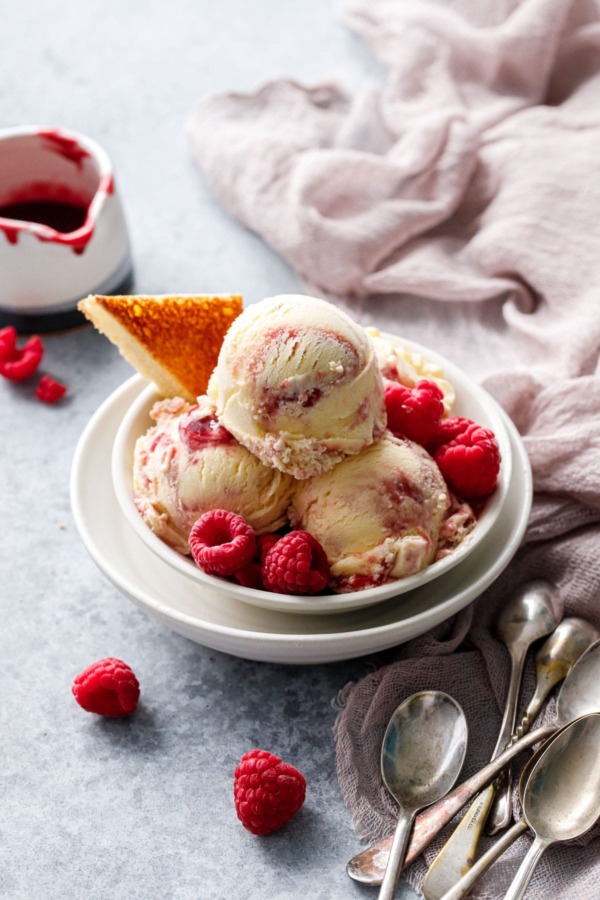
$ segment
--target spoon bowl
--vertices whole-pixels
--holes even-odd
[[[534,694],[528,705],[520,723],[514,731],[512,741],[522,737],[529,729],[532,723],[538,715],[545,701],[553,688],[567,677],[572,668],[586,651],[600,638],[600,632],[591,623],[576,617],[564,618],[536,653],[536,685]]]
[[[463,711],[453,698],[440,691],[423,691],[408,697],[393,713],[384,736],[381,754],[381,771],[385,785],[400,807],[398,824],[380,892],[380,900],[389,900],[394,896],[414,817],[417,811],[435,802],[445,795],[455,782],[463,765],[467,743],[467,726]]]
[[[386,786],[398,803],[423,808],[446,794],[453,785],[463,764],[467,741],[467,728],[465,718],[459,705],[446,693],[435,691],[427,691],[413,694],[396,709],[387,727],[382,746],[381,759],[381,771]]]
[[[564,681],[558,696],[557,705],[557,718],[560,725],[565,724],[590,712],[600,712],[600,640],[596,640],[582,655]]]
[[[600,814],[600,713],[590,713],[570,723],[553,739],[532,767],[523,794],[523,817],[535,835],[535,840],[524,859],[506,895],[506,900],[521,900],[542,854],[554,843],[574,839],[586,833],[596,822]]]
[[[583,834],[593,826],[600,814],[600,713],[591,713],[569,724],[551,741],[538,761],[530,770],[523,797],[523,813],[531,828],[541,837],[553,842],[571,840]]]
[[[553,683],[556,684],[566,677],[572,667],[592,644],[600,638],[600,633],[596,627],[586,620],[576,617],[569,617],[563,619],[538,652],[536,656],[536,671],[546,669],[553,673]]]
[[[548,581],[537,579],[525,583],[504,607],[501,611],[495,625],[495,633],[509,648],[515,645],[527,648],[535,641],[553,631],[561,620],[563,611],[563,602],[559,592],[555,585]]]

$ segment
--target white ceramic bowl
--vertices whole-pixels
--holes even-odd
[[[170,567],[141,541],[122,513],[111,484],[111,458],[117,430],[128,411],[147,383],[137,374],[114,391],[95,412],[78,441],[71,470],[71,502],[75,524],[83,544],[103,575],[131,602],[162,625],[206,647],[248,659],[290,665],[330,663],[388,649],[423,634],[473,602],[499,577],[518,549],[526,529],[532,501],[531,469],[524,444],[511,420],[501,411],[512,449],[512,473],[505,504],[493,528],[463,564],[454,567],[448,574],[408,593],[370,607],[320,617],[310,613],[291,615],[233,599],[207,586],[202,586]]]
[[[382,335],[405,345],[439,365],[456,390],[456,403],[451,413],[466,417],[492,430],[497,438],[502,458],[501,468],[497,490],[487,502],[475,528],[451,555],[432,564],[419,574],[361,591],[312,597],[287,595],[249,588],[208,575],[196,566],[192,559],[181,555],[169,547],[148,528],[134,505],[132,486],[133,457],[135,442],[153,424],[148,412],[158,397],[154,385],[150,385],[134,400],[121,422],[114,441],[111,466],[114,490],[122,513],[146,546],[159,558],[200,587],[206,586],[223,595],[268,609],[294,613],[333,614],[372,605],[413,590],[435,579],[442,578],[447,572],[463,562],[483,542],[498,518],[506,502],[513,464],[511,442],[500,410],[493,398],[450,361],[415,343],[389,335]]]
[[[20,331],[46,331],[83,323],[84,319],[76,309],[78,300],[90,293],[107,294],[127,292],[131,281],[131,264],[129,243],[124,215],[116,188],[112,165],[105,151],[88,137],[68,130],[33,125],[0,130],[0,325],[13,325]],[[64,218],[65,209],[81,213],[75,222]]]

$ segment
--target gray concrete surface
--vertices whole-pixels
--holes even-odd
[[[32,398],[32,385],[0,384],[0,454],[3,490],[0,568],[0,776],[0,896],[9,900],[191,898],[368,898],[375,893],[348,881],[343,865],[358,846],[335,777],[332,700],[348,681],[357,679],[391,655],[306,669],[247,662],[193,644],[146,617],[111,586],[88,556],[75,529],[69,503],[69,471],[78,438],[97,406],[132,373],[113,347],[88,327],[47,337],[44,369],[69,384],[69,398],[61,407],[47,407]],[[377,71],[374,62],[339,22],[331,2],[278,3],[273,0],[172,0],[168,3],[104,0],[8,3],[0,0],[0,127],[38,122],[81,130],[103,144],[113,159],[130,227],[138,292],[240,290],[249,301],[299,287],[293,272],[258,239],[231,221],[215,204],[194,167],[184,133],[184,119],[197,99],[215,91],[252,89],[270,76],[287,75],[309,83],[335,76],[350,88]],[[232,773],[241,754],[255,745],[270,749],[302,768],[309,784],[306,806],[289,826],[265,840],[250,835],[237,823],[232,802]],[[102,720],[82,712],[69,693],[73,677],[91,661],[109,655],[127,659],[142,681],[142,705],[130,721]],[[415,896],[406,886],[398,896]]]

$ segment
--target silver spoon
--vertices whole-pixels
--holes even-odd
[[[596,641],[580,658],[564,681],[558,696],[556,722],[538,728],[518,740],[508,749],[473,776],[416,817],[415,826],[406,852],[405,865],[414,861],[461,808],[498,775],[502,768],[522,751],[551,736],[563,726],[585,714],[600,711],[600,641]],[[346,870],[349,877],[360,882],[373,885],[381,884],[393,838],[388,835],[370,846],[352,858],[347,865]]]
[[[440,691],[424,691],[412,695],[395,710],[386,729],[381,750],[381,771],[385,785],[399,805],[399,818],[379,896],[381,900],[392,900],[395,894],[414,818],[418,810],[430,805],[445,795],[454,784],[462,767],[467,747],[467,726],[463,711],[453,698]]]
[[[505,749],[515,728],[520,687],[527,650],[532,643],[555,630],[563,615],[564,604],[556,586],[547,581],[537,580],[525,584],[517,594],[513,601],[506,605],[496,625],[496,633],[506,645],[511,658],[511,675],[502,727],[492,759]],[[501,779],[487,789],[489,796],[485,820],[489,824],[490,807],[493,800],[494,822],[488,833],[493,834],[509,825],[512,816],[511,801],[511,766],[505,768]]]
[[[528,830],[528,824],[522,817],[496,841],[448,891],[441,896],[440,900],[461,900],[468,895],[476,883],[516,840],[519,836]],[[552,743],[562,733],[562,729],[546,741],[542,745],[530,758],[522,771],[519,782],[519,797],[522,808],[525,787],[533,768]],[[563,728],[571,727],[568,725]]]
[[[593,714],[573,722],[559,734],[532,769],[525,789],[523,801],[523,816],[536,837],[505,896],[505,900],[522,900],[535,869],[543,853],[555,843],[573,839],[582,835],[594,825],[600,815],[600,714]]]
[[[596,627],[586,620],[575,617],[564,618],[536,653],[536,684],[535,691],[519,724],[514,730],[511,742],[527,733],[538,715],[547,697],[556,685],[566,678],[573,666],[588,648],[600,638],[600,633]]]
[[[491,759],[497,757],[506,747],[514,730],[521,682],[527,652],[532,643],[555,631],[562,617],[563,603],[556,586],[546,581],[537,580],[524,583],[502,608],[494,627],[496,635],[506,645],[511,661],[511,672],[504,714],[498,738]],[[428,871],[422,890],[426,900],[438,900],[461,876],[470,866],[476,857],[478,844],[497,788],[502,779],[498,779],[478,795]],[[508,767],[502,774],[507,777]]]
[[[527,733],[552,689],[565,678],[572,667],[593,642],[600,637],[598,630],[587,621],[575,617],[564,619],[546,640],[536,654],[536,685],[534,694],[519,724],[514,731],[508,746]],[[464,876],[475,860],[477,848],[485,820],[483,816],[488,793],[494,789],[492,785],[477,797],[432,864],[421,889],[426,900],[438,900]]]

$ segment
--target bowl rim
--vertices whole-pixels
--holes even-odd
[[[149,382],[130,406],[118,427],[113,446],[111,461],[112,480],[119,507],[138,536],[155,555],[200,587],[209,587],[232,598],[268,609],[292,613],[332,614],[363,608],[409,592],[438,578],[465,560],[474,548],[480,545],[496,522],[507,498],[513,463],[511,441],[498,404],[485,389],[478,385],[458,366],[439,354],[420,344],[386,332],[379,332],[381,338],[400,344],[408,349],[424,356],[426,360],[440,365],[446,378],[451,382],[459,399],[461,389],[466,388],[485,409],[501,449],[502,461],[498,486],[487,502],[476,527],[453,552],[444,558],[433,563],[417,574],[360,591],[312,596],[290,595],[250,588],[209,575],[196,566],[190,558],[182,555],[165,543],[146,525],[134,504],[132,493],[132,459],[128,452],[142,432],[131,435],[134,422],[160,398],[153,384]]]
[[[9,221],[12,227],[19,231],[23,231],[45,239],[51,238],[53,242],[69,246],[72,241],[72,235],[83,233],[85,229],[91,230],[98,219],[103,208],[106,204],[109,193],[106,186],[110,184],[110,192],[114,191],[114,169],[107,151],[92,138],[78,131],[60,126],[45,125],[42,123],[0,128],[0,143],[22,139],[38,139],[42,140],[52,134],[74,142],[87,152],[97,168],[98,182],[93,196],[87,206],[88,223],[72,232],[63,233],[50,226],[35,222],[27,222],[19,220],[6,220],[0,216],[3,222]]]
[[[231,655],[263,662],[302,665],[337,662],[388,649],[426,632],[473,602],[499,578],[517,552],[527,528],[533,497],[531,467],[524,443],[515,426],[505,412],[500,410],[510,437],[514,463],[508,501],[501,513],[491,538],[482,544],[467,567],[457,568],[461,581],[448,592],[440,592],[437,601],[405,617],[403,605],[390,601],[394,608],[393,618],[373,625],[363,611],[333,617],[335,628],[324,632],[318,628],[319,617],[307,617],[315,622],[314,627],[301,629],[265,629],[249,622],[245,615],[254,608],[225,598],[227,614],[217,622],[204,614],[205,591],[196,595],[194,611],[179,609],[168,594],[140,581],[139,567],[147,560],[156,563],[158,572],[169,568],[163,561],[153,556],[122,517],[111,484],[108,491],[110,509],[102,505],[103,516],[98,516],[98,503],[102,503],[104,495],[96,496],[90,484],[90,472],[101,474],[101,485],[110,477],[110,457],[117,426],[114,415],[118,409],[118,419],[143,388],[142,376],[134,375],[118,387],[94,412],[75,448],[70,475],[70,495],[75,524],[87,552],[109,582],[124,596],[145,613],[177,633],[197,643]],[[124,574],[123,559],[108,553],[102,525],[110,528],[115,516],[119,517],[118,532],[125,539],[130,569]],[[173,571],[175,589],[189,590],[190,582]],[[484,570],[476,561],[485,550],[489,563]],[[349,622],[355,615],[361,617],[360,622]],[[287,620],[294,618],[283,613],[278,615]],[[135,551],[150,555],[138,558]]]

